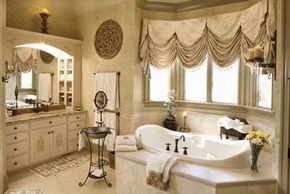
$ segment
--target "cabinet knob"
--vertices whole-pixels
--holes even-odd
[[[48,134],[50,134],[50,131],[48,131]]]
[[[52,124],[52,121],[49,121],[49,124]]]
[[[17,130],[17,127],[14,127],[14,130]]]
[[[14,138],[16,141],[17,137],[17,136],[15,136]]]
[[[79,136],[79,133],[77,133],[77,136]]]
[[[17,151],[17,148],[14,148],[14,151]]]
[[[79,124],[77,124],[77,127],[79,127]]]
[[[79,119],[78,115],[76,118]]]
[[[51,133],[54,133],[54,131],[51,131]]]
[[[15,162],[14,161],[14,165],[17,165],[19,163]]]

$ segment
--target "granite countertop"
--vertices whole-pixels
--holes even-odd
[[[260,172],[258,173],[253,172],[248,168],[239,169],[205,166],[188,162],[180,161],[171,169],[172,174],[183,177],[212,186],[221,187],[229,185],[234,186],[257,184],[265,184],[276,183],[276,179],[272,176],[272,168],[269,163],[263,164]],[[154,154],[153,153],[145,150],[140,150],[136,152],[120,152],[116,153],[116,156],[122,158],[130,160],[136,162],[145,166],[150,157]],[[265,153],[262,158],[262,161],[269,161],[269,155]]]
[[[87,111],[77,111],[70,109],[62,109],[60,110],[53,110],[48,112],[30,113],[13,116],[10,116],[5,120],[6,124],[17,122],[33,120],[34,119],[38,119],[52,117],[65,115],[79,113],[83,113]]]

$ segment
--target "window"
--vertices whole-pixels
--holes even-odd
[[[257,106],[259,107],[271,109],[272,105],[272,80],[268,78],[268,75],[258,74],[257,77]]]
[[[215,102],[230,103],[237,104],[238,102],[238,89],[239,83],[238,85],[239,79],[239,61],[241,60],[236,60],[229,68],[225,69],[220,68],[214,64],[211,66],[213,66],[212,71],[212,101]]]
[[[202,66],[192,69],[185,69],[185,92],[184,90],[185,94],[184,98],[185,100],[194,101],[201,101],[205,102],[207,99],[207,76],[208,66],[208,62],[207,57],[204,62],[200,65]]]
[[[168,99],[168,95],[170,82],[170,69],[158,69],[152,66],[150,66],[150,74],[149,91],[149,100],[152,101],[164,101]]]
[[[20,83],[21,89],[32,89],[33,85],[32,86],[33,81],[32,83],[32,78],[33,74],[32,73],[32,69],[30,72],[24,73],[22,71],[21,75],[20,79],[21,77]]]

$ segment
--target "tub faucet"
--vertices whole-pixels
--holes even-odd
[[[183,142],[185,142],[185,136],[183,135],[179,138],[175,139],[175,148],[174,152],[177,153],[178,153],[178,144],[179,140],[183,139]]]

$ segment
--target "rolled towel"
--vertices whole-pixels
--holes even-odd
[[[136,146],[136,139],[134,135],[127,135],[123,136],[117,136],[116,139],[116,145],[127,145]]]
[[[124,152],[137,151],[138,150],[136,146],[135,144],[135,146],[123,145],[116,145],[115,147],[115,151],[118,152]]]

